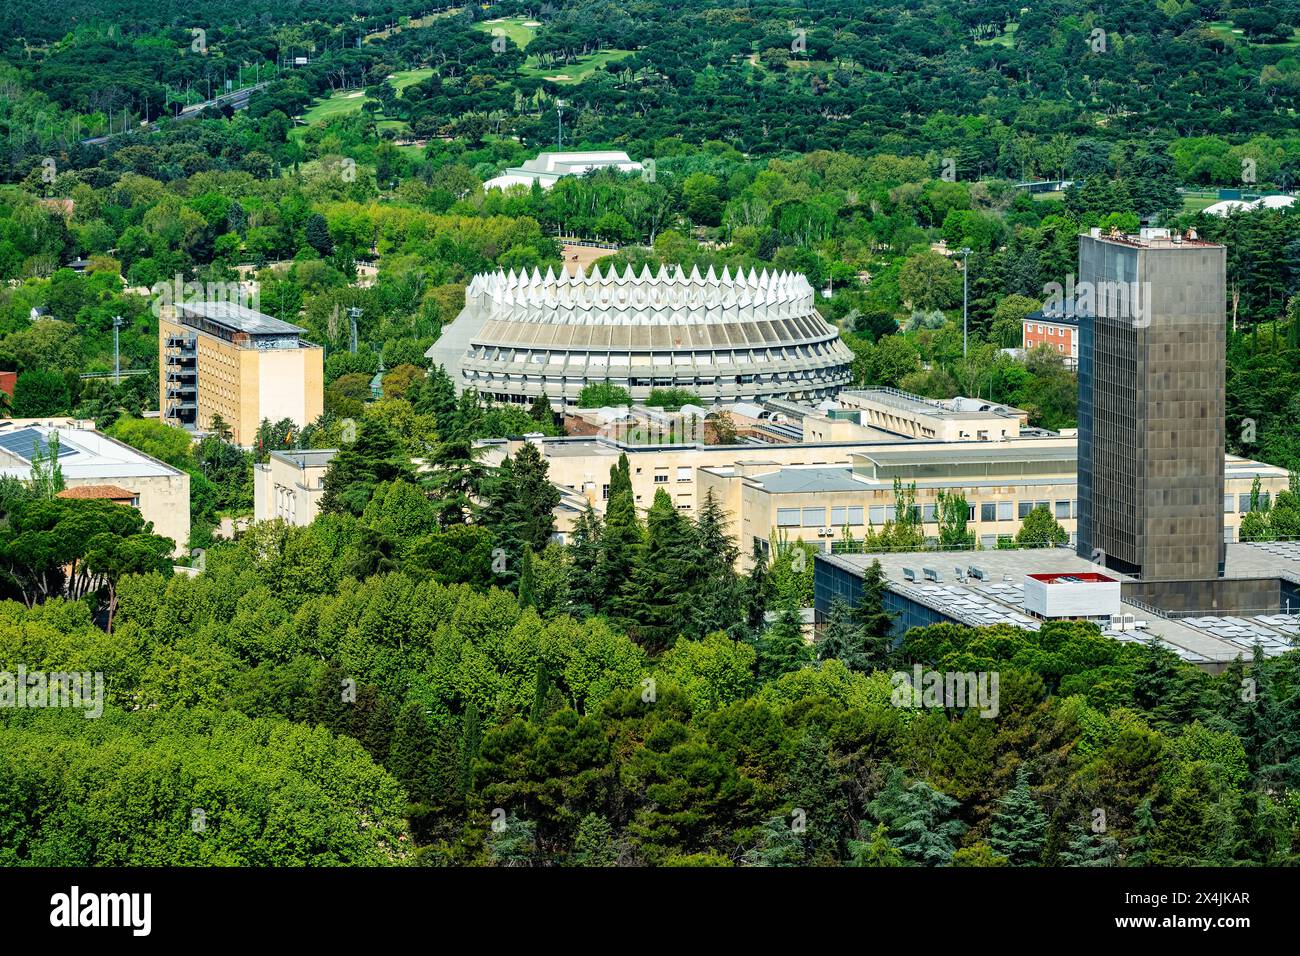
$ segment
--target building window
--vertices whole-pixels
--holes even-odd
[[[693,469],[688,466],[686,467],[678,467],[676,479],[679,482],[690,482],[693,478]]]
[[[841,527],[847,523],[847,508],[844,506],[833,506],[831,509],[831,526],[836,528]]]
[[[886,506],[880,505],[874,505],[870,507],[870,520],[872,525],[882,525],[887,521],[886,514]]]
[[[826,511],[825,507],[818,507],[814,508],[802,508],[802,523],[804,527],[821,527],[825,525]]]
[[[982,535],[980,538],[980,547],[984,550],[992,550],[996,549],[997,543],[997,534],[992,534],[990,535]]]
[[[1022,520],[1028,516],[1033,509],[1034,505],[1034,501],[1022,501],[1024,500],[1018,502],[1018,517]]]
[[[654,484],[661,484],[668,482],[668,474],[654,474]]]
[[[1250,494],[1241,494],[1239,497],[1238,509],[1240,513],[1248,513],[1250,509]]]
[[[980,520],[983,522],[992,522],[996,520],[996,513],[997,507],[995,503],[991,502],[986,502],[980,504]]]
[[[800,523],[800,508],[777,508],[777,525],[780,527],[798,527]]]
[[[1230,514],[1234,513],[1235,496],[1231,494],[1224,495],[1224,507],[1223,509],[1225,514]]]
[[[937,521],[937,506],[934,504],[924,504],[922,507],[922,521],[926,523],[931,523]]]
[[[848,524],[855,526],[860,526],[864,524],[864,508],[861,506],[849,506]]]
[[[997,520],[1001,521],[1012,520],[1014,516],[1014,502],[1008,501],[1002,501],[997,503]]]
[[[1071,509],[1069,500],[1061,500],[1055,502],[1055,517],[1058,519],[1067,519],[1071,517],[1070,513]]]
[[[602,500],[608,500],[610,495],[610,484],[602,484]]]

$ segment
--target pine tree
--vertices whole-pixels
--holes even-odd
[[[415,481],[415,474],[409,456],[389,427],[380,419],[366,419],[358,426],[355,441],[338,452],[331,461],[324,477],[320,508],[323,513],[349,513],[360,516],[380,483],[401,480]]]
[[[868,811],[875,820],[884,825],[890,841],[909,863],[927,866],[948,865],[956,848],[954,843],[966,829],[965,825],[954,817],[958,802],[920,779],[907,785],[902,770],[895,768],[891,773],[886,786],[868,806]]]
[[[820,865],[832,864],[840,858],[845,826],[849,819],[849,802],[841,776],[833,766],[829,741],[819,726],[813,723],[802,736],[790,776],[788,799],[792,806],[803,811],[805,862]]]
[[[1067,845],[1059,854],[1058,858],[1060,865],[1070,867],[1093,867],[1116,866],[1118,862],[1119,844],[1116,839],[1104,833],[1098,834],[1082,824],[1076,823],[1069,827],[1070,839]]]
[[[885,596],[888,590],[886,577],[878,560],[874,560],[864,572],[862,591],[859,601],[853,611],[852,619],[862,637],[862,648],[859,659],[863,664],[862,670],[883,668],[887,666],[893,645],[893,630],[894,614],[885,608]]]
[[[814,659],[813,649],[806,644],[802,631],[802,623],[798,612],[793,606],[786,606],[781,610],[777,619],[758,642],[758,673],[761,681],[772,681],[785,673],[797,670]]]
[[[619,849],[614,838],[614,827],[603,817],[593,812],[583,817],[578,826],[570,859],[572,865],[584,867],[612,867],[618,864]]]
[[[752,568],[743,585],[743,598],[745,623],[751,636],[760,633],[764,625],[766,613],[774,598],[774,588],[768,566],[767,554],[756,540],[752,552]]]
[[[792,827],[790,818],[777,815],[766,820],[761,824],[757,845],[743,853],[743,863],[748,866],[771,867],[794,867],[806,865],[807,854],[805,834],[797,831]]]
[[[821,660],[836,659],[852,670],[866,670],[870,666],[865,654],[861,629],[853,619],[853,609],[837,594],[832,600],[819,640],[816,645],[817,658]]]
[[[544,392],[535,398],[530,406],[528,414],[531,419],[541,425],[554,425],[554,415],[550,401]]]
[[[1022,766],[1017,772],[1015,784],[999,802],[992,821],[988,843],[992,850],[1005,858],[1014,866],[1026,866],[1039,864],[1046,839],[1047,819],[1034,800],[1030,789],[1027,768]]]
[[[1130,841],[1130,853],[1126,864],[1133,866],[1151,865],[1157,828],[1157,823],[1152,808],[1152,800],[1148,797],[1138,805],[1134,815],[1134,834]]]
[[[442,366],[436,366],[430,370],[424,379],[414,386],[408,396],[415,411],[423,415],[433,415],[440,437],[446,441],[456,428],[454,420],[457,403],[455,387],[450,377]]]
[[[866,840],[849,842],[848,848],[849,852],[848,866],[859,867],[900,867],[909,865],[902,852],[890,841],[885,824],[876,824],[871,830],[871,836]],[[868,825],[864,822],[862,826],[865,830]]]
[[[616,465],[611,468],[610,495],[607,505],[598,564],[597,579],[603,595],[602,610],[614,621],[623,626],[635,623],[640,608],[631,587],[636,570],[643,561],[644,543],[642,528],[638,520],[630,477],[630,468],[627,457],[623,454]]]
[[[727,532],[727,516],[710,488],[706,493],[695,522],[696,556],[695,561],[701,569],[700,591],[703,598],[694,602],[693,637],[717,631],[722,631],[734,637],[740,636],[744,629],[745,597],[742,581],[736,570],[738,551]]]
[[[527,441],[514,456],[506,458],[494,474],[486,475],[480,483],[486,504],[483,513],[487,524],[493,532],[496,543],[505,550],[508,558],[505,584],[514,583],[523,568],[522,554],[526,547],[536,554],[545,550],[555,532],[554,508],[560,504],[560,491],[548,479],[548,464],[534,444]]]
[[[478,498],[489,469],[478,460],[481,454],[469,441],[446,441],[438,446],[428,460],[429,470],[420,476],[434,501],[442,529],[472,523],[481,510]]]

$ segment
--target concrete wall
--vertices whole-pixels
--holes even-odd
[[[267,463],[254,465],[254,521],[281,519],[292,525],[303,526],[310,524],[319,513],[323,487],[323,480],[328,466],[300,468],[273,455]]]

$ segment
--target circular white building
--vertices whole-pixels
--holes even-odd
[[[498,272],[477,275],[466,289],[466,306],[427,353],[434,366],[443,365],[460,392],[471,387],[493,400],[526,404],[545,393],[557,411],[574,403],[585,384],[606,382],[626,388],[637,403],[646,400],[652,387],[688,388],[706,402],[777,398],[816,399],[831,396],[850,381],[851,352],[814,307],[815,291],[803,275],[790,272],[708,273],[663,267],[656,273],[611,270],[603,276],[598,263],[587,275]]]

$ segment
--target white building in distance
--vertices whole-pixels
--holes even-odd
[[[504,189],[516,185],[531,187],[534,182],[539,183],[542,189],[550,189],[562,176],[583,175],[593,170],[613,167],[622,172],[643,172],[642,164],[632,160],[625,151],[586,151],[582,152],[543,152],[518,167],[508,168],[500,175],[484,183],[484,190],[496,188]]]

